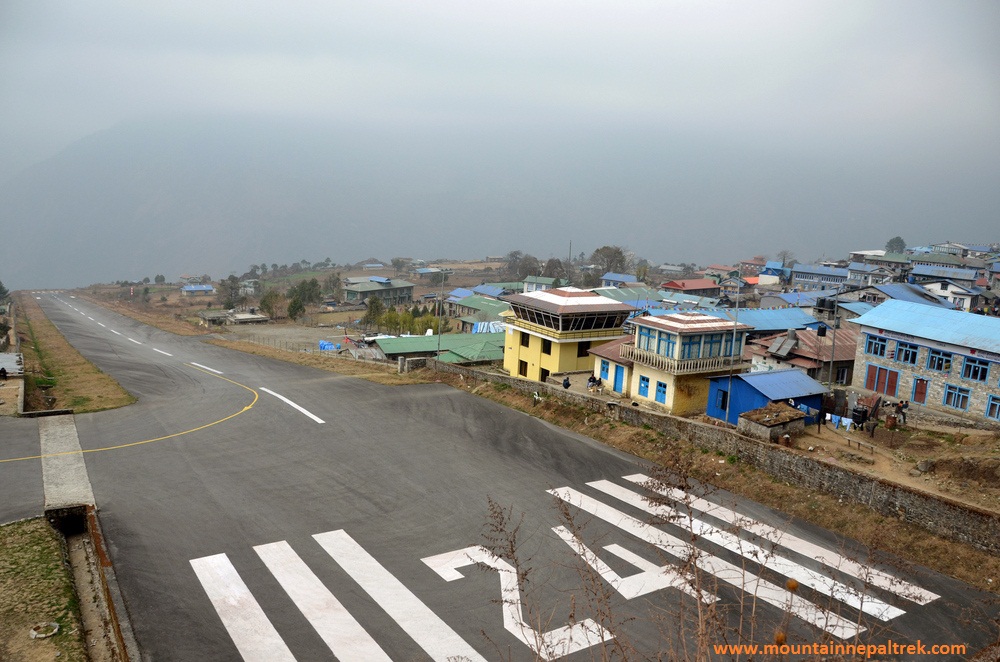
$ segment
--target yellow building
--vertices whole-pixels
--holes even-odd
[[[504,368],[513,376],[544,382],[550,374],[592,370],[593,360],[588,351],[592,348],[622,336],[623,325],[635,308],[598,294],[572,287],[566,287],[500,297],[512,306],[507,320],[504,357]]]
[[[631,363],[631,371],[623,371],[629,378],[628,390],[613,388],[637,401],[657,405],[675,415],[705,413],[710,385],[709,377],[742,372],[750,365],[742,356],[746,332],[754,327],[695,312],[681,312],[659,317],[645,315],[632,320],[636,330],[633,342],[620,347],[621,364]],[[594,370],[607,384],[606,365],[613,362],[601,358]]]

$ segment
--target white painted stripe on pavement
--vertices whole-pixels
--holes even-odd
[[[789,613],[841,639],[850,639],[867,629],[853,622],[808,601],[782,587],[761,578],[745,569],[734,565],[663,531],[568,487],[547,491],[552,495],[605,521],[624,530],[636,537],[662,549],[678,559],[681,563],[690,560],[701,570],[749,594],[753,599],[770,604],[783,612]]]
[[[778,548],[765,549],[754,543],[741,538],[733,532],[723,530],[677,509],[661,504],[653,504],[639,494],[606,480],[586,483],[591,487],[664,520],[689,529],[693,533],[702,538],[795,580],[802,584],[884,621],[903,615],[905,611],[823,574],[803,566],[781,554]],[[747,519],[747,523],[751,524],[755,521]]]
[[[174,356],[173,355],[165,351],[155,348],[153,348],[154,351],[170,357]]]
[[[295,662],[295,658],[225,554],[220,554],[191,560],[190,564],[245,662]]]
[[[142,345],[143,343],[130,337],[128,337],[128,340],[136,344]]]
[[[223,374],[222,371],[217,370],[201,364],[192,362],[191,365],[208,371],[219,375]]]
[[[117,335],[121,336],[122,334],[119,332],[113,329],[111,329],[111,332]]]
[[[442,662],[457,659],[486,662],[484,658],[369,554],[343,530],[338,530],[312,536],[327,552],[416,642],[432,659]]]
[[[390,661],[391,659],[295,552],[286,541],[254,546],[254,549],[279,583],[338,659],[343,660]]]
[[[107,328],[105,324],[98,322],[98,325],[102,327]]]
[[[93,317],[87,316],[90,321],[95,321]]]
[[[641,473],[623,477],[628,481],[653,488],[656,492],[730,524],[736,525],[769,541],[789,548],[849,575],[862,580],[871,585],[893,593],[910,601],[925,605],[941,596],[892,575],[841,555],[817,544],[760,522],[749,522],[747,517],[731,509],[673,488],[660,489],[650,483],[651,478]]]
[[[261,390],[281,400],[290,406],[299,411],[319,424],[325,423],[325,421],[316,416],[304,408],[285,397],[264,387],[260,387]]]

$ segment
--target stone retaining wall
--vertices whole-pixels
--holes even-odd
[[[528,395],[534,392],[588,408],[635,426],[646,425],[670,437],[689,441],[697,446],[737,457],[741,461],[788,483],[822,491],[846,500],[868,506],[880,514],[915,524],[937,535],[969,544],[988,552],[1000,554],[1000,514],[992,512],[878,478],[858,473],[848,468],[820,461],[773,444],[757,441],[728,429],[607,401],[603,398],[567,392],[560,387],[438,362],[428,358],[427,367],[485,381],[505,384]]]

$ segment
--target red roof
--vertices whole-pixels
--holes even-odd
[[[719,289],[719,285],[712,279],[705,278],[701,279],[695,279],[674,281],[670,281],[661,285],[661,289],[666,289],[684,292],[694,290]]]

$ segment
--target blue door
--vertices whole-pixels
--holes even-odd
[[[619,365],[615,365],[614,383],[613,390],[617,393],[623,393],[623,388],[624,368]]]

